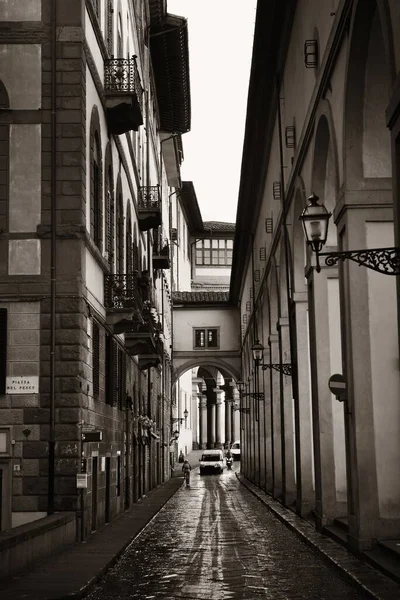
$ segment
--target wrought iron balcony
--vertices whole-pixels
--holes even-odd
[[[170,259],[169,244],[167,239],[164,235],[160,234],[155,237],[153,244],[153,268],[158,269],[170,269]]]
[[[144,322],[143,313],[143,304],[142,293],[140,285],[140,277],[138,271],[131,274],[104,275],[104,303],[107,313],[107,323],[112,326],[115,333],[121,333],[127,331]]]
[[[129,59],[123,58],[113,58],[105,60],[104,69],[104,89],[106,97],[106,101],[108,122],[111,132],[117,134],[121,134],[131,130],[137,131],[139,127],[143,124],[143,113],[142,100],[143,90],[141,84],[136,62],[136,55]]]
[[[139,216],[139,226],[141,231],[146,231],[153,228],[156,228],[161,225],[162,221],[161,208],[161,198],[159,185],[155,186],[144,186],[139,188],[138,206]]]

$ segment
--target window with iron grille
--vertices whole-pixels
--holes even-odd
[[[4,395],[6,392],[6,383],[7,361],[7,309],[2,308],[0,311],[0,394]]]
[[[273,231],[273,219],[271,218],[266,218],[265,221],[265,229],[266,233],[270,233],[270,235]]]
[[[251,310],[251,301],[247,301],[246,304],[246,311],[250,312]]]
[[[260,259],[261,261],[265,261],[266,259],[266,249],[265,247],[261,247],[260,250]]]
[[[280,198],[281,200],[281,183],[280,181],[277,181],[273,182],[273,199],[279,200]]]
[[[242,321],[243,319],[243,324],[246,324],[248,319],[248,318],[247,314],[243,314]]]
[[[254,273],[254,280],[255,282],[259,282],[260,280],[260,270],[255,270]]]
[[[204,239],[196,241],[196,265],[202,266],[232,266],[233,243],[233,239]]]
[[[219,348],[219,328],[194,328],[194,348],[198,349],[213,348]]]
[[[92,368],[93,390],[93,397],[98,399],[100,388],[100,328],[98,323],[93,319],[92,330]]]
[[[113,15],[114,11],[113,4],[113,0],[106,0],[106,17],[107,29],[106,33],[107,37],[107,46],[108,52],[110,56],[114,54],[113,45]]]
[[[296,144],[296,133],[295,126],[287,126],[285,129],[285,143],[287,148],[295,148]]]
[[[123,205],[122,196],[123,195],[119,194],[117,203],[116,224],[116,274],[124,274],[124,224]]]
[[[316,39],[312,39],[310,40],[306,40],[304,46],[304,56],[305,66],[308,68],[316,68],[318,65],[318,43]]]

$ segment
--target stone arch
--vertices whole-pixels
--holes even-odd
[[[102,180],[103,182],[102,171],[103,168],[102,161],[101,131],[99,113],[98,109],[95,104],[92,109],[90,124],[90,229],[90,234],[97,247],[102,251],[103,243],[103,199],[102,197],[103,189]]]
[[[316,194],[325,205],[329,212],[333,212],[335,208],[339,186],[338,165],[336,138],[334,131],[330,105],[325,99],[318,119],[314,139],[314,151],[313,153],[311,185],[312,192]],[[337,236],[335,228],[331,225],[328,230],[327,246],[337,246]]]
[[[344,156],[347,187],[354,189],[363,187],[365,180],[388,178],[391,176],[390,139],[385,120],[385,110],[388,103],[390,90],[394,75],[393,38],[387,15],[387,4],[385,0],[359,0],[354,10],[353,16],[350,47],[347,70],[345,101],[344,146]]]
[[[215,356],[212,357],[208,356],[203,357],[196,357],[187,360],[178,366],[174,364],[173,377],[173,384],[187,371],[195,367],[205,367],[210,366],[210,363],[219,370],[220,369],[225,371],[236,381],[240,380],[240,372],[239,368],[229,362],[228,361]]]
[[[0,186],[0,230],[4,231],[8,230],[9,191],[9,162],[10,158],[9,137],[9,124],[4,123],[0,130],[0,179],[5,182],[5,185]],[[6,87],[0,79],[0,109],[8,109],[10,105],[8,93]]]

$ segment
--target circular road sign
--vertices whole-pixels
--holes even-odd
[[[328,383],[330,391],[337,397],[342,397],[346,395],[347,389],[347,384],[346,380],[342,374],[333,374],[330,378]]]

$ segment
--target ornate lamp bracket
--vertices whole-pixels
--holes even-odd
[[[336,252],[319,253],[319,256],[325,257],[325,263],[328,267],[337,265],[339,261],[343,261],[346,259],[352,260],[361,266],[365,266],[382,274],[391,275],[400,275],[400,247],[395,247],[391,248],[363,249],[359,250]]]
[[[283,364],[277,363],[279,364],[263,364],[262,366],[262,370],[267,370],[265,369],[271,368],[288,376],[292,376],[292,364],[290,363],[281,363]]]

